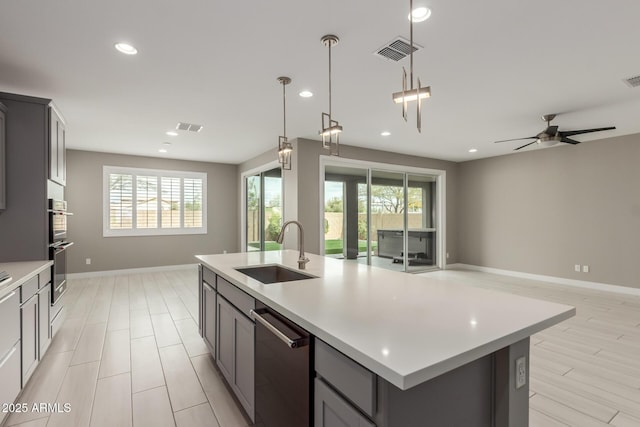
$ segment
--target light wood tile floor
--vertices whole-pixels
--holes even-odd
[[[576,306],[576,316],[533,336],[531,340],[530,412],[530,427],[565,426],[633,426],[640,427],[640,297],[592,290],[479,272],[447,270],[441,272],[425,273],[446,280],[462,280],[475,286]]]
[[[197,331],[197,271],[194,269],[71,280],[67,297],[68,318],[18,401],[28,403],[70,403],[72,412],[31,412],[10,415],[5,426],[124,426],[187,426],[240,427],[249,425],[238,404],[232,397]],[[531,360],[530,426],[640,426],[640,297],[587,290],[535,281],[475,272],[449,270],[425,274],[444,280],[463,281],[472,285],[577,306],[577,316],[532,337]]]

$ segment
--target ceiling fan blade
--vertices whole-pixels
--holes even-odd
[[[607,127],[603,128],[599,128],[589,129],[570,131],[563,131],[559,132],[559,133],[561,137],[577,135],[595,132],[603,131],[612,130],[616,129],[616,127]]]
[[[538,141],[534,141],[529,143],[528,143],[524,145],[514,149],[514,151],[516,151],[526,147],[537,142]]]
[[[514,141],[529,139],[538,139],[537,135],[532,137],[527,137],[512,139],[496,141],[493,143],[498,143]]]
[[[561,142],[575,145],[580,143],[580,141],[577,141],[566,137],[562,137],[561,140]]]

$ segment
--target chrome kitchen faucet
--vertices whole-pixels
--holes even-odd
[[[298,221],[292,220],[284,223],[278,236],[276,240],[278,244],[282,244],[284,239],[284,233],[287,226],[292,223],[297,225],[299,229],[299,250],[298,269],[305,269],[305,265],[310,261],[304,254],[304,232],[302,224]]]

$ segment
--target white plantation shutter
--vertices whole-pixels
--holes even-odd
[[[153,229],[158,227],[158,177],[154,176],[137,176],[136,179],[137,183],[136,212],[136,228],[149,228]]]
[[[104,202],[103,236],[161,235],[174,234],[203,234],[207,232],[206,215],[206,173],[201,173],[103,166]]]
[[[109,186],[110,190],[109,199],[109,224],[112,229],[133,229],[133,176],[125,174],[111,174],[109,180]]]
[[[181,179],[173,177],[162,177],[161,180],[162,184],[161,191],[162,195],[161,206],[162,228],[177,228],[181,227],[181,190],[180,185]]]
[[[184,228],[197,228],[202,226],[202,180],[200,179],[185,178],[183,181],[184,207]]]

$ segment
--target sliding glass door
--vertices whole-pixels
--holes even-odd
[[[438,246],[438,175],[378,169],[326,165],[324,188],[324,255],[395,270],[413,272],[436,268],[439,264]]]
[[[328,167],[325,171],[324,196],[324,255],[355,260],[367,256],[367,226],[368,222],[367,209],[367,169],[337,167],[333,168]]]
[[[283,222],[282,172],[280,168],[275,168],[270,170],[245,177],[246,210],[245,215],[245,223],[246,251],[260,251],[279,250],[283,246],[275,242]]]

